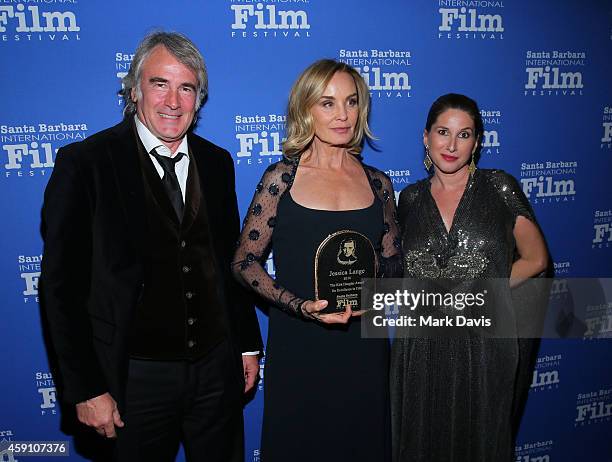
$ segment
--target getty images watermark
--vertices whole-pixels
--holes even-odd
[[[457,280],[447,279],[367,279],[362,282],[362,306],[367,309],[362,318],[362,336],[372,338],[399,337],[422,338],[451,337],[524,338],[576,338],[589,339],[612,338],[612,279],[582,278],[565,279],[531,278],[511,288],[508,279]]]

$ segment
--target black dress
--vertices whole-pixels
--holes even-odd
[[[258,186],[245,223],[236,257],[235,267],[244,281],[280,308],[270,310],[266,357],[262,451],[262,462],[333,461],[390,461],[390,420],[388,382],[389,345],[385,339],[361,339],[359,318],[352,318],[348,325],[326,325],[303,319],[297,311],[302,300],[314,299],[314,255],[319,244],[330,234],[343,229],[350,229],[366,235],[375,246],[383,263],[381,272],[389,271],[392,256],[399,257],[399,244],[392,185],[383,173],[363,165],[376,199],[365,209],[345,211],[326,211],[310,209],[297,204],[291,197],[290,189],[299,163],[286,160],[270,166]],[[277,280],[272,280],[262,268],[270,246],[273,251]]]
[[[391,388],[394,462],[405,461],[484,462],[513,460],[514,435],[528,389],[533,341],[511,339],[484,339],[471,331],[465,338],[427,338],[415,339],[397,338],[392,345]],[[516,219],[520,214],[533,221],[533,213],[516,180],[505,172],[497,170],[477,170],[470,179],[457,208],[451,230],[447,232],[431,192],[429,179],[422,180],[402,191],[398,207],[404,256],[404,276],[412,278],[444,278],[464,280],[488,278],[509,278],[516,251],[513,230]],[[512,306],[510,285],[495,293],[498,303]]]

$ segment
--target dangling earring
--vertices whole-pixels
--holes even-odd
[[[477,168],[475,163],[474,154],[472,154],[471,159],[471,161],[468,167],[468,171],[470,175],[473,175]]]
[[[471,156],[471,160],[469,165],[468,167],[468,171],[471,177],[474,173],[477,169],[475,161],[475,155],[474,155],[477,149],[479,140],[479,136],[476,141],[476,145],[475,145]]]
[[[423,163],[427,171],[429,171],[433,164],[433,162],[430,156],[429,151],[429,147],[427,144],[425,147],[426,151],[426,155],[423,161]]]

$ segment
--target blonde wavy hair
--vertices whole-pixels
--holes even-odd
[[[370,105],[370,97],[368,87],[361,75],[352,67],[344,63],[329,59],[322,59],[312,64],[304,70],[292,87],[289,99],[287,111],[286,132],[287,138],[283,145],[283,152],[286,157],[294,157],[304,152],[311,144],[315,136],[314,127],[314,121],[311,112],[312,107],[319,101],[332,77],[339,72],[345,72],[351,76],[356,86],[359,110],[353,137],[346,146],[349,153],[357,155],[361,153],[364,137],[375,139],[368,125],[368,120]]]

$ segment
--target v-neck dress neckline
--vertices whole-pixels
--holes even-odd
[[[478,171],[475,171],[468,179],[461,197],[453,215],[450,228],[447,229],[437,203],[431,191],[431,179],[425,182],[426,195],[431,202],[433,220],[435,225],[447,240],[456,233],[457,223],[459,223],[463,217],[463,213],[470,204],[473,196],[474,184]]]

